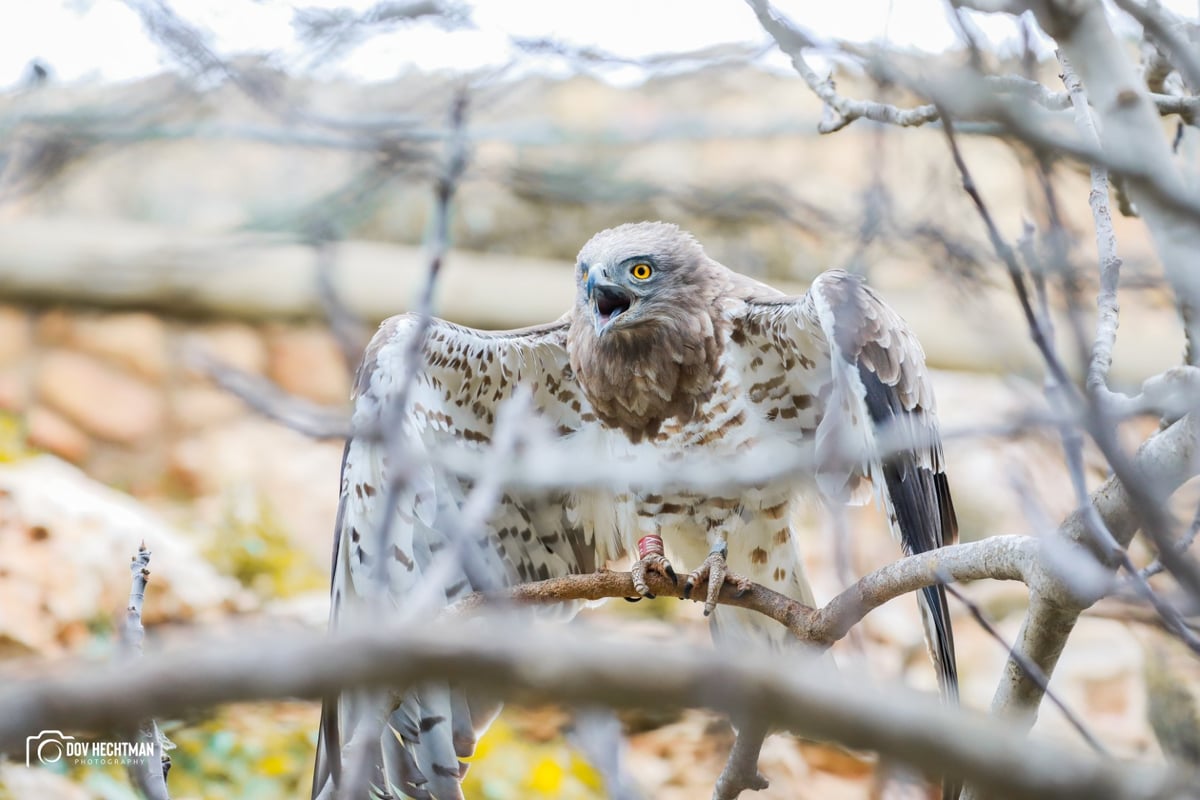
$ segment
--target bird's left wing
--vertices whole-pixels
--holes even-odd
[[[558,491],[500,490],[484,516],[471,526],[466,508],[474,485],[445,466],[448,455],[485,465],[493,437],[499,435],[508,401],[521,391],[536,418],[513,424],[538,425],[547,436],[569,438],[597,422],[572,375],[565,346],[566,321],[510,332],[483,332],[434,319],[425,336],[418,363],[410,366],[413,338],[420,331],[417,317],[404,315],[386,321],[368,348],[356,380],[353,435],[345,450],[333,554],[331,626],[364,625],[416,614],[426,616],[474,591],[594,570],[621,549],[611,526],[598,533],[594,519],[579,509],[580,495]],[[339,780],[343,747],[358,736],[373,767],[370,779],[382,796],[460,800],[461,760],[473,752],[476,729],[493,717],[498,704],[443,685],[415,687],[388,703],[377,696],[351,692],[324,704],[313,795],[325,797]]]
[[[751,392],[750,401],[764,404],[766,418],[785,436],[814,435],[818,461],[817,482],[824,495],[836,502],[849,502],[869,478],[887,510],[892,530],[907,553],[921,553],[956,541],[957,522],[944,469],[933,395],[922,348],[904,320],[858,277],[836,269],[819,275],[803,297],[786,297],[755,283],[740,287],[745,310],[733,319],[733,341],[748,341],[756,385],[768,387],[760,398]],[[944,696],[955,700],[959,691],[952,630],[944,587],[924,588],[919,597],[927,641]],[[879,445],[897,442],[901,444],[880,459]]]

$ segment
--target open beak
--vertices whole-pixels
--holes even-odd
[[[598,282],[594,274],[588,276],[587,287],[587,294],[593,310],[594,322],[597,334],[602,333],[616,317],[629,310],[634,299],[631,293],[617,285],[606,281]]]

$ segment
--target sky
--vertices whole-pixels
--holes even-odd
[[[388,80],[412,65],[427,68],[476,68],[505,62],[512,53],[511,37],[551,37],[576,45],[589,45],[624,56],[690,50],[724,42],[765,40],[750,10],[742,0],[477,0],[468,3],[473,30],[444,31],[431,24],[413,24],[371,39],[333,61],[313,66],[310,52],[298,41],[291,22],[296,8],[346,8],[363,11],[377,0],[164,0],[184,19],[212,33],[212,47],[225,56],[246,52],[271,54],[283,67],[322,76],[343,75],[366,81]],[[47,64],[59,81],[125,81],[156,73],[168,65],[134,11],[121,0],[0,0],[0,88],[17,83],[33,58]],[[957,42],[941,0],[777,0],[774,5],[807,30],[822,37],[857,41],[886,40],[894,45],[938,52]],[[1020,39],[1015,23],[1005,15],[974,15],[974,21],[996,47],[1014,46]],[[1196,13],[1196,0],[1169,0],[1164,4],[1188,15]],[[618,82],[637,76],[615,69],[610,77]],[[772,62],[782,67],[787,64],[776,54]]]

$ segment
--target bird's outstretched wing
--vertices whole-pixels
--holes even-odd
[[[472,483],[438,466],[435,455],[448,449],[484,456],[505,403],[521,386],[545,429],[566,437],[597,423],[571,372],[565,347],[566,322],[508,332],[482,332],[436,320],[427,332],[422,360],[409,384],[406,408],[397,408],[409,368],[405,364],[418,319],[405,314],[385,322],[369,346],[355,383],[354,436],[346,446],[341,475],[341,492],[333,554],[331,626],[362,624],[369,614],[401,617],[419,605],[428,614],[476,590],[588,571],[619,555],[616,537],[609,531],[598,532],[578,509],[579,494],[503,492],[480,530],[466,530],[458,522]],[[380,696],[348,693],[324,704],[312,795],[328,797],[340,779],[345,746],[371,761],[370,780],[381,797],[460,799],[461,759],[473,753],[477,728],[491,721],[500,705],[444,685],[428,685],[380,704]]]
[[[767,401],[788,410],[784,397],[809,395],[816,389],[820,418],[814,434],[818,460],[829,466],[818,467],[817,480],[821,491],[834,502],[850,502],[869,478],[883,502],[892,530],[907,553],[921,553],[956,541],[957,523],[943,464],[933,394],[922,348],[906,323],[857,277],[838,269],[821,274],[803,297],[774,296],[747,285],[744,317],[735,320],[735,334],[749,339],[765,353],[758,370],[782,369],[789,376]],[[944,587],[926,587],[918,596],[929,649],[944,697],[957,701],[958,681],[952,629]],[[879,445],[898,442],[902,445],[879,459]],[[781,428],[789,427],[787,418],[768,415]],[[956,788],[947,786],[946,796],[956,796]]]

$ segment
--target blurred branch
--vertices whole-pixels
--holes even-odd
[[[409,453],[411,427],[407,424],[410,396],[425,365],[424,345],[433,323],[433,297],[450,244],[449,224],[450,206],[468,164],[469,150],[465,137],[468,92],[461,86],[451,101],[449,124],[457,134],[446,142],[443,159],[435,181],[432,220],[427,238],[428,258],[424,277],[414,313],[415,326],[411,329],[396,382],[395,396],[382,410],[371,427],[352,431],[356,438],[368,437],[382,443],[380,461],[389,465],[381,516],[373,534],[377,553],[387,552],[399,509],[399,496],[424,466]],[[377,760],[371,752],[385,729],[385,716],[370,714],[353,734],[346,730],[349,741],[339,744],[337,728],[322,726],[318,748],[324,748],[330,764],[341,762],[344,777],[338,781],[336,766],[331,775],[340,796],[357,797],[370,793]],[[374,625],[384,622],[395,610],[390,594],[387,558],[377,558],[367,574],[367,585],[357,591],[366,600],[367,617]],[[480,580],[476,585],[490,587],[494,579],[478,566],[479,554],[476,548],[468,546],[460,528],[449,529],[454,546],[446,557],[460,563],[466,575]],[[497,491],[494,477],[477,485],[471,493],[472,510],[481,520],[490,512]],[[483,461],[505,457],[498,442]],[[313,791],[326,778],[318,765]],[[370,705],[386,707],[386,697],[377,695]],[[327,698],[322,715],[338,713]],[[331,616],[340,626],[339,607],[335,602]],[[440,583],[428,582],[430,593]],[[505,431],[511,443],[516,433]],[[418,603],[412,609],[419,613],[422,605]],[[372,358],[368,352],[364,365]]]
[[[1184,28],[1186,23],[1172,16],[1156,2],[1148,5],[1143,5],[1135,0],[1113,0],[1116,5],[1136,20],[1166,53],[1167,57],[1179,68],[1187,83],[1194,90],[1200,86],[1200,60],[1194,52],[1194,43],[1187,41],[1180,36],[1179,29]]]
[[[337,342],[348,374],[353,375],[361,362],[362,356],[369,339],[368,327],[362,318],[347,306],[338,292],[334,279],[337,264],[338,244],[322,236],[313,246],[317,266],[316,289],[332,334]]]
[[[213,75],[218,75],[231,81],[250,97],[265,105],[272,105],[275,99],[273,90],[265,83],[231,66],[217,54],[210,42],[210,36],[204,31],[192,25],[180,16],[163,0],[123,0],[140,17],[143,25],[151,39],[158,44],[163,51],[192,74],[193,78],[202,80]]]
[[[1031,681],[1035,682],[1048,699],[1057,707],[1067,721],[1096,753],[1106,757],[1110,755],[1107,749],[1089,729],[1082,720],[1049,685],[1049,679],[1036,664],[1026,658],[1024,654],[1009,643],[986,615],[981,607],[952,585],[946,585],[946,591],[967,607],[973,618],[987,633],[990,637],[1002,646],[1019,665]]]
[[[847,98],[837,92],[832,77],[821,78],[803,56],[804,50],[817,48],[817,43],[780,13],[766,0],[745,0],[755,13],[761,26],[772,38],[781,51],[790,58],[795,69],[824,104],[830,115],[818,125],[818,132],[826,134],[838,131],[859,119],[903,127],[912,127],[940,121],[942,114],[936,103],[904,108],[891,104]],[[1015,75],[981,76],[990,94],[1012,93],[1054,112],[1070,108],[1070,98],[1066,93],[1052,92],[1040,83]],[[1191,120],[1200,108],[1200,98],[1155,94],[1149,98],[1161,115],[1177,114]],[[870,57],[872,64],[880,64],[890,60],[887,53],[874,52]],[[839,52],[859,56],[863,51],[860,47],[843,44]]]
[[[727,761],[714,786],[713,800],[737,800],[743,791],[760,791],[769,787],[769,782],[757,769],[763,743],[768,732],[766,724],[752,715],[740,714],[734,717],[737,721],[737,734]]]
[[[931,104],[908,109],[901,109],[892,105],[870,101],[852,100],[837,93],[832,78],[820,78],[803,57],[803,51],[813,46],[813,41],[774,9],[767,0],[747,0],[763,28],[790,59],[796,70],[834,116],[822,120],[818,127],[819,133],[831,133],[840,130],[860,118],[906,127],[923,125],[939,118],[938,109]]]
[[[582,64],[639,66],[652,71],[661,71],[669,69],[707,67],[729,64],[738,64],[750,62],[762,56],[772,48],[773,44],[726,43],[685,51],[656,53],[640,57],[626,57],[594,47],[571,45],[553,38],[514,37],[512,41],[513,45],[525,53],[536,55],[554,55],[569,61],[576,69]]]
[[[313,6],[294,9],[292,24],[298,38],[320,50],[320,59],[335,58],[370,36],[385,32],[399,24],[431,19],[446,27],[461,27],[468,22],[467,10],[459,4],[443,0],[382,0],[359,13],[348,7],[333,8]]]
[[[1069,636],[1080,614],[1093,598],[1081,598],[1071,591],[1067,581],[1047,581],[1032,599],[1030,608],[1014,646],[1047,676],[1051,676]],[[1197,444],[1200,439],[1200,422],[1195,415],[1189,415],[1143,443],[1133,463],[1145,481],[1164,493],[1172,492],[1188,479],[1200,473]],[[1079,509],[1066,519],[1055,535],[1063,541],[1085,546],[1092,538],[1092,528],[1086,516],[1095,512],[1118,545],[1126,547],[1140,525],[1137,501],[1125,484],[1114,475],[1092,494],[1089,509]],[[1044,690],[1010,657],[992,703],[994,711],[1017,720],[1025,728],[1032,727]]]
[[[352,433],[348,413],[321,406],[286,392],[270,380],[223,363],[198,350],[193,350],[185,354],[191,365],[206,375],[221,388],[236,396],[254,411],[306,436],[316,439],[345,439]]]
[[[623,708],[706,707],[733,715],[750,712],[767,725],[876,752],[926,771],[969,779],[997,796],[1052,796],[1066,800],[1114,800],[1183,797],[1199,778],[1185,769],[1168,769],[1104,760],[1047,742],[1031,743],[1008,725],[976,713],[953,709],[903,687],[877,688],[802,656],[761,658],[670,643],[606,639],[590,632],[520,626],[518,636],[510,625],[442,620],[437,628],[387,627],[323,637],[250,634],[223,645],[194,645],[119,668],[89,665],[35,680],[13,682],[0,689],[0,749],[19,747],[30,729],[96,729],[117,721],[181,713],[192,707],[255,699],[329,696],[353,687],[409,687],[431,679],[520,699]]]
[[[1196,194],[1185,183],[1174,163],[1172,151],[1146,97],[1147,91],[1121,44],[1109,26],[1103,6],[1049,2],[1031,4],[1041,26],[1056,39],[1085,86],[1103,132],[1103,154],[1139,164],[1136,172],[1123,171],[1129,194],[1141,212],[1174,290],[1178,307],[1200,308],[1200,278],[1192,268],[1194,253],[1200,250],[1200,225],[1196,225]],[[1184,319],[1190,351],[1196,352],[1200,342],[1200,319]],[[1187,209],[1180,207],[1173,198],[1188,198]]]

